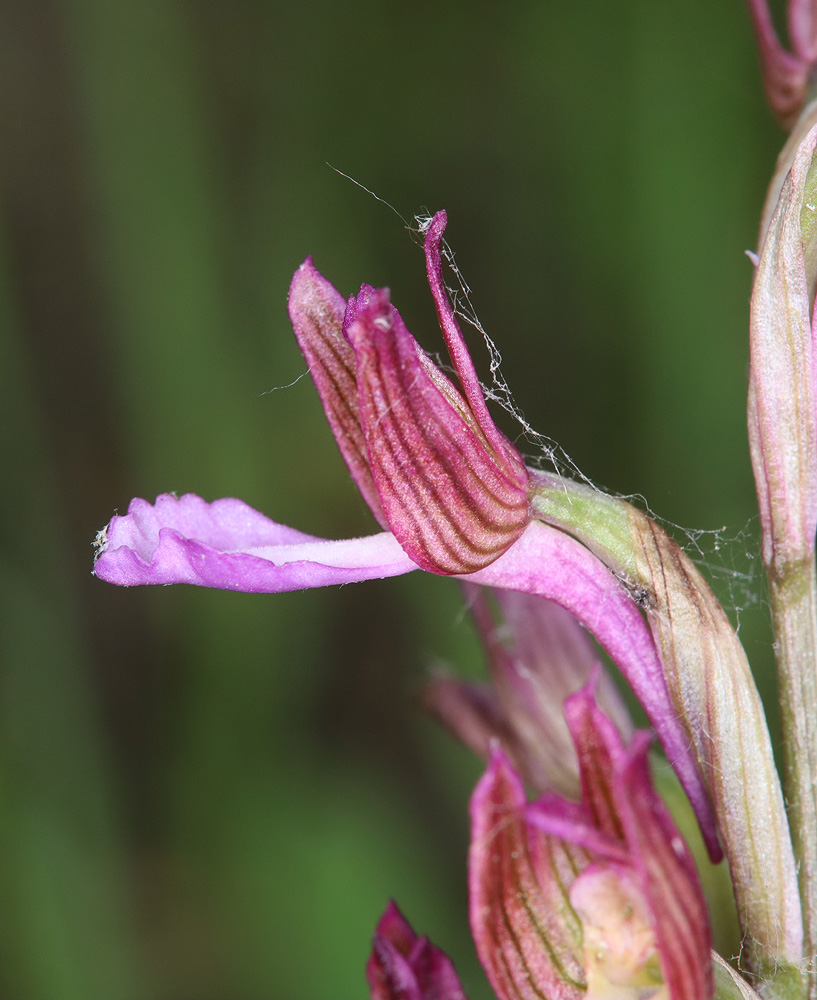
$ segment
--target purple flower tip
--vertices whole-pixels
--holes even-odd
[[[395,904],[391,901],[379,922],[373,940],[372,952],[367,964],[367,974],[372,1000],[467,1000],[450,959],[424,936],[418,937]]]

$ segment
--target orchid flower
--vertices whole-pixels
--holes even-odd
[[[684,728],[673,705],[657,650],[640,610],[618,578],[580,542],[536,519],[528,498],[534,478],[516,448],[494,425],[442,278],[442,238],[448,217],[441,211],[429,222],[425,242],[426,268],[441,327],[460,388],[431,361],[405,327],[387,292],[366,285],[348,303],[307,258],[294,276],[288,306],[293,326],[342,454],[352,476],[384,531],[364,538],[331,542],[276,523],[236,498],[207,502],[194,495],[158,497],[154,504],[135,498],[124,516],[116,516],[100,534],[94,573],[102,580],[123,586],[180,583],[251,592],[277,592],[395,576],[418,569],[548,598],[569,612],[591,633],[623,673],[643,707],[697,814],[712,858],[721,856],[711,804]]]
[[[690,852],[652,784],[647,760],[651,734],[638,731],[627,746],[612,722],[598,709],[591,684],[565,701],[565,712],[579,762],[581,802],[571,801],[549,794],[528,805],[522,781],[500,749],[496,749],[472,799],[472,841],[469,859],[470,912],[473,935],[481,961],[500,1000],[534,1000],[548,996],[564,1000],[709,1000],[714,993],[709,921],[699,879]]]
[[[797,867],[784,799],[763,706],[744,650],[733,627],[695,563],[657,523],[624,499],[608,496],[584,484],[541,473],[532,489],[532,504],[543,518],[582,539],[630,588],[643,608],[662,660],[663,668],[678,715],[683,720],[712,798],[729,865],[743,938],[743,957],[746,967],[762,977],[800,962],[803,944],[803,919],[797,884]]]
[[[590,683],[567,699],[564,709],[578,764],[580,782],[569,800],[549,794],[529,804],[520,777],[497,744],[471,801],[472,837],[469,858],[469,904],[472,932],[480,960],[498,1000],[748,1000],[759,1000],[759,995],[711,949],[709,921],[693,858],[652,784],[647,757],[652,734],[638,731],[627,741],[596,703],[597,671]],[[418,937],[393,902],[378,922],[366,971],[372,1000],[466,1000],[451,960],[425,937]]]

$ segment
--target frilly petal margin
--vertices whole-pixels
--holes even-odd
[[[522,591],[548,598],[569,611],[595,638],[620,670],[640,702],[695,811],[711,858],[715,862],[722,858],[712,804],[690,746],[686,731],[673,706],[660,660],[650,631],[633,599],[614,575],[583,545],[572,537],[535,520],[510,549],[489,566],[464,578],[471,582],[493,587]]]
[[[209,503],[191,493],[178,498],[168,494],[158,496],[154,505],[138,498],[130,502],[127,516],[116,516],[97,538],[98,552],[94,568],[95,575],[106,582],[122,586],[183,583],[214,588],[255,593],[274,593],[397,576],[418,569],[390,532],[350,540],[334,541],[314,537],[277,523],[237,499],[227,498]]]

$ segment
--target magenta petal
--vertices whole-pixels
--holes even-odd
[[[632,724],[625,706],[610,679],[601,668],[597,649],[586,631],[570,613],[552,601],[520,591],[496,590],[492,595],[500,613],[496,619],[486,588],[466,584],[466,594],[485,649],[492,680],[501,711],[502,726],[496,732],[514,764],[532,790],[556,792],[569,799],[579,795],[578,769],[574,747],[563,711],[563,703],[567,697],[587,684],[591,676],[597,676],[599,701],[625,734],[632,732]]]
[[[626,846],[631,865],[653,917],[653,927],[671,1000],[692,1000],[711,996],[714,990],[708,915],[696,867],[688,848],[653,785],[649,771],[648,752],[651,741],[647,733],[637,733],[627,749],[615,728],[598,707],[589,687],[571,697],[564,707],[579,756],[584,800],[600,829],[612,836],[619,835]]]
[[[424,936],[418,940],[410,955],[410,963],[418,982],[423,1000],[466,1000],[465,996],[451,960]]]
[[[381,526],[387,527],[369,466],[360,418],[354,352],[343,332],[348,303],[326,278],[317,271],[309,256],[295,273],[290,287],[288,310],[298,344],[309,366],[309,370],[321,400],[325,413],[342,455],[356,484]]]
[[[529,521],[526,473],[490,444],[458,390],[425,356],[389,301],[387,291],[374,292],[366,306],[359,310],[347,333],[356,354],[360,410],[371,468],[388,524],[410,556],[420,567],[432,572],[450,574],[471,572],[493,561],[514,542]]]
[[[630,595],[612,573],[577,540],[540,522],[532,522],[513,546],[491,565],[467,577],[472,582],[500,588],[524,591],[549,598],[570,612],[598,641],[621,671],[641,703],[694,808],[711,856],[716,860],[722,856],[710,800],[690,747],[685,730],[674,709],[651,633]]]
[[[378,923],[375,932],[376,936],[389,941],[402,955],[408,956],[418,939],[415,932],[394,901],[390,900]]]
[[[817,7],[813,0],[789,0],[788,9],[788,16],[789,36],[794,50],[802,60],[813,63],[817,60]]]
[[[631,757],[614,725],[597,706],[594,687],[592,683],[566,700],[564,710],[578,756],[582,790],[582,801],[592,816],[594,825],[610,837],[623,840],[624,834],[620,818],[620,806],[615,799],[614,776],[624,768]],[[648,747],[651,740],[649,734],[638,731],[633,740]],[[651,794],[656,797],[650,785]]]
[[[159,496],[154,505],[138,498],[132,501],[127,515],[114,517],[99,539],[100,549],[93,572],[102,580],[123,586],[182,583],[245,592],[281,592],[399,575],[417,568],[390,533],[343,541],[330,541],[310,536],[275,522],[237,499],[223,499],[210,503],[190,493],[180,498],[170,495]]]
[[[589,852],[595,856],[614,863],[625,863],[629,860],[627,852],[621,842],[595,825],[592,816],[586,807],[560,798],[552,794],[545,794],[526,808],[526,817],[529,823],[544,833],[568,842]]]

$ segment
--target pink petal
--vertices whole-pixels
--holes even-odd
[[[582,789],[582,801],[591,813],[595,826],[609,837],[623,840],[624,835],[619,814],[619,804],[615,799],[614,777],[625,765],[629,758],[621,736],[614,725],[597,706],[593,682],[565,701],[565,715],[578,755]],[[643,732],[635,735],[639,740],[645,737],[648,745],[651,738]]]
[[[552,794],[545,794],[527,807],[526,816],[529,823],[540,831],[581,848],[593,856],[617,864],[627,864],[628,855],[625,847],[620,840],[596,826],[591,811],[583,804],[579,805]]]
[[[425,937],[420,937],[410,955],[410,963],[420,987],[422,1000],[466,1000],[466,998],[451,960]]]
[[[514,734],[513,745],[502,742],[523,775],[535,792],[554,791],[569,798],[578,796],[579,788],[576,755],[563,710],[564,699],[588,683],[591,675],[598,677],[600,702],[623,731],[629,734],[633,730],[629,715],[610,678],[601,670],[597,650],[587,632],[571,614],[557,604],[539,596],[511,590],[496,590],[493,596],[501,614],[495,623],[486,589],[472,585],[465,588],[469,603],[483,641],[494,686],[505,716],[504,728]]]
[[[582,807],[549,796],[528,808],[526,817],[539,828],[551,834],[561,820],[561,835],[592,852],[601,863],[612,861],[625,864],[632,870],[648,907],[670,1000],[704,1000],[714,994],[710,931],[707,910],[695,864],[688,848],[653,785],[649,769],[648,752],[651,741],[649,733],[637,732],[628,749],[617,730],[597,705],[591,684],[567,700],[565,711],[578,754],[582,784]],[[587,836],[592,827],[603,837],[598,851]],[[618,859],[605,845],[611,841],[626,852]],[[590,818],[589,828],[584,815]]]
[[[817,59],[817,5],[814,0],[789,0],[788,7],[788,16],[789,34],[794,50],[800,58],[813,64]]]
[[[387,940],[375,934],[372,944],[372,952],[367,965],[367,976],[370,988],[371,1000],[424,1000],[416,977],[407,958],[393,945]]]
[[[375,931],[376,936],[389,941],[402,955],[407,957],[418,940],[417,935],[394,901],[389,901],[386,908],[379,921]]]
[[[651,782],[648,759],[648,740],[634,741],[626,766],[617,775],[614,792],[616,803],[635,872],[639,875],[640,887],[652,911],[657,944],[665,980],[669,987],[670,1000],[697,1000],[713,996],[714,984],[711,956],[711,936],[707,909],[696,868],[687,846]]]
[[[127,515],[114,517],[100,537],[100,551],[93,570],[100,579],[123,586],[182,583],[247,592],[279,592],[400,575],[417,568],[390,533],[343,541],[327,541],[276,523],[237,499],[223,499],[210,503],[192,494],[180,497],[160,495],[153,506],[140,498],[132,501]]]

